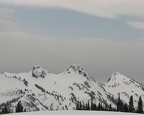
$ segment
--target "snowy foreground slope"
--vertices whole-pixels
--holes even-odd
[[[22,113],[16,113],[12,115],[138,115],[140,114],[133,113],[129,113],[115,112],[105,112],[101,111],[103,112],[99,111],[56,111],[58,112],[52,111],[49,111],[45,112],[36,112]]]
[[[24,111],[34,111],[55,110],[75,110],[77,102],[80,101],[83,103],[93,100],[96,104],[100,103],[108,108],[110,104],[111,104],[115,109],[116,105],[115,97],[106,91],[105,90],[104,88],[100,86],[98,82],[96,81],[86,72],[83,69],[78,63],[74,63],[67,69],[63,72],[58,74],[54,74],[49,72],[43,68],[39,66],[34,66],[31,72],[25,73],[14,74],[5,72],[6,73],[1,73],[0,78],[0,109],[4,108],[5,107],[7,108],[9,112],[13,113],[16,111],[16,107],[19,102],[20,102],[23,107]]]

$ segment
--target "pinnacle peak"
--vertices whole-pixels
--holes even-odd
[[[71,64],[69,68],[73,68],[74,70],[74,68],[78,70],[78,69],[82,69],[81,65],[77,62],[76,62],[72,64]]]
[[[36,78],[40,77],[44,77],[43,78],[47,75],[47,70],[45,70],[42,66],[36,65],[34,67],[33,65],[32,72],[32,76]]]
[[[81,70],[79,71],[83,71],[83,69],[78,62],[74,62],[76,63],[71,64],[68,69],[65,70],[67,71],[71,70],[76,71],[74,72]]]

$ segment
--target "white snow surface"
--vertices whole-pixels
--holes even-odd
[[[12,115],[140,115],[135,113],[131,113],[117,112],[111,112],[97,111],[46,111],[42,112],[32,112],[20,113],[16,113]],[[6,114],[9,115],[11,114]]]
[[[17,73],[19,74],[11,73],[7,73],[7,72],[0,74],[0,104],[5,103],[9,103],[9,108],[11,112],[15,112],[16,106],[19,101],[21,101],[23,105],[25,111],[36,111],[55,110],[75,110],[77,101],[87,102],[91,100],[92,99],[98,106],[98,103],[102,103],[104,106],[106,102],[108,105],[112,104],[112,107],[116,107],[115,103],[111,100],[112,95],[106,91],[105,90],[104,88],[99,85],[97,81],[96,81],[86,72],[83,69],[78,63],[74,63],[67,69],[63,72],[58,74],[54,74],[49,72],[42,67],[37,65],[33,67],[31,72],[25,73]],[[116,97],[113,98],[116,99]]]

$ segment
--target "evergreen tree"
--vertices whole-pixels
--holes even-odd
[[[137,110],[137,113],[143,113],[143,102],[141,98],[141,95],[139,98]]]
[[[85,109],[86,110],[88,110],[88,104],[86,102]]]
[[[82,110],[86,110],[86,107],[84,103],[82,105]]]
[[[90,110],[90,105],[88,100],[87,106],[87,110]]]
[[[21,101],[19,101],[16,108],[16,113],[19,112],[23,112],[23,107]]]
[[[80,109],[78,110],[82,110],[82,104],[80,100],[80,104],[79,107]]]
[[[133,96],[130,96],[129,103],[129,112],[130,112],[134,113],[135,111],[134,105],[133,102]]]
[[[128,105],[125,103],[122,109],[122,112],[128,112],[129,110]]]
[[[119,95],[119,97],[117,103],[117,111],[122,111],[123,106],[123,102],[121,100]]]
[[[109,107],[109,111],[112,111],[112,108],[110,103]]]
[[[77,101],[76,106],[76,110],[77,110],[81,109],[79,107],[79,101]]]
[[[102,106],[99,102],[97,110],[102,110]]]
[[[101,103],[101,111],[102,111],[106,110],[106,106],[104,107]]]
[[[93,110],[97,110],[97,107],[95,102],[93,105]]]
[[[117,111],[120,111],[120,95],[117,102]]]
[[[9,113],[7,107],[5,103],[4,108],[2,108],[2,112],[0,113],[5,114]]]
[[[96,105],[93,101],[92,99],[91,104],[91,110],[96,110]]]
[[[103,111],[108,111],[108,107],[107,109],[106,103],[102,108]]]

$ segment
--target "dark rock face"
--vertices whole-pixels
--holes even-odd
[[[45,78],[45,76],[46,76],[48,72],[42,67],[38,65],[34,66],[33,67],[32,72],[32,76],[36,78],[43,77],[41,78]]]

